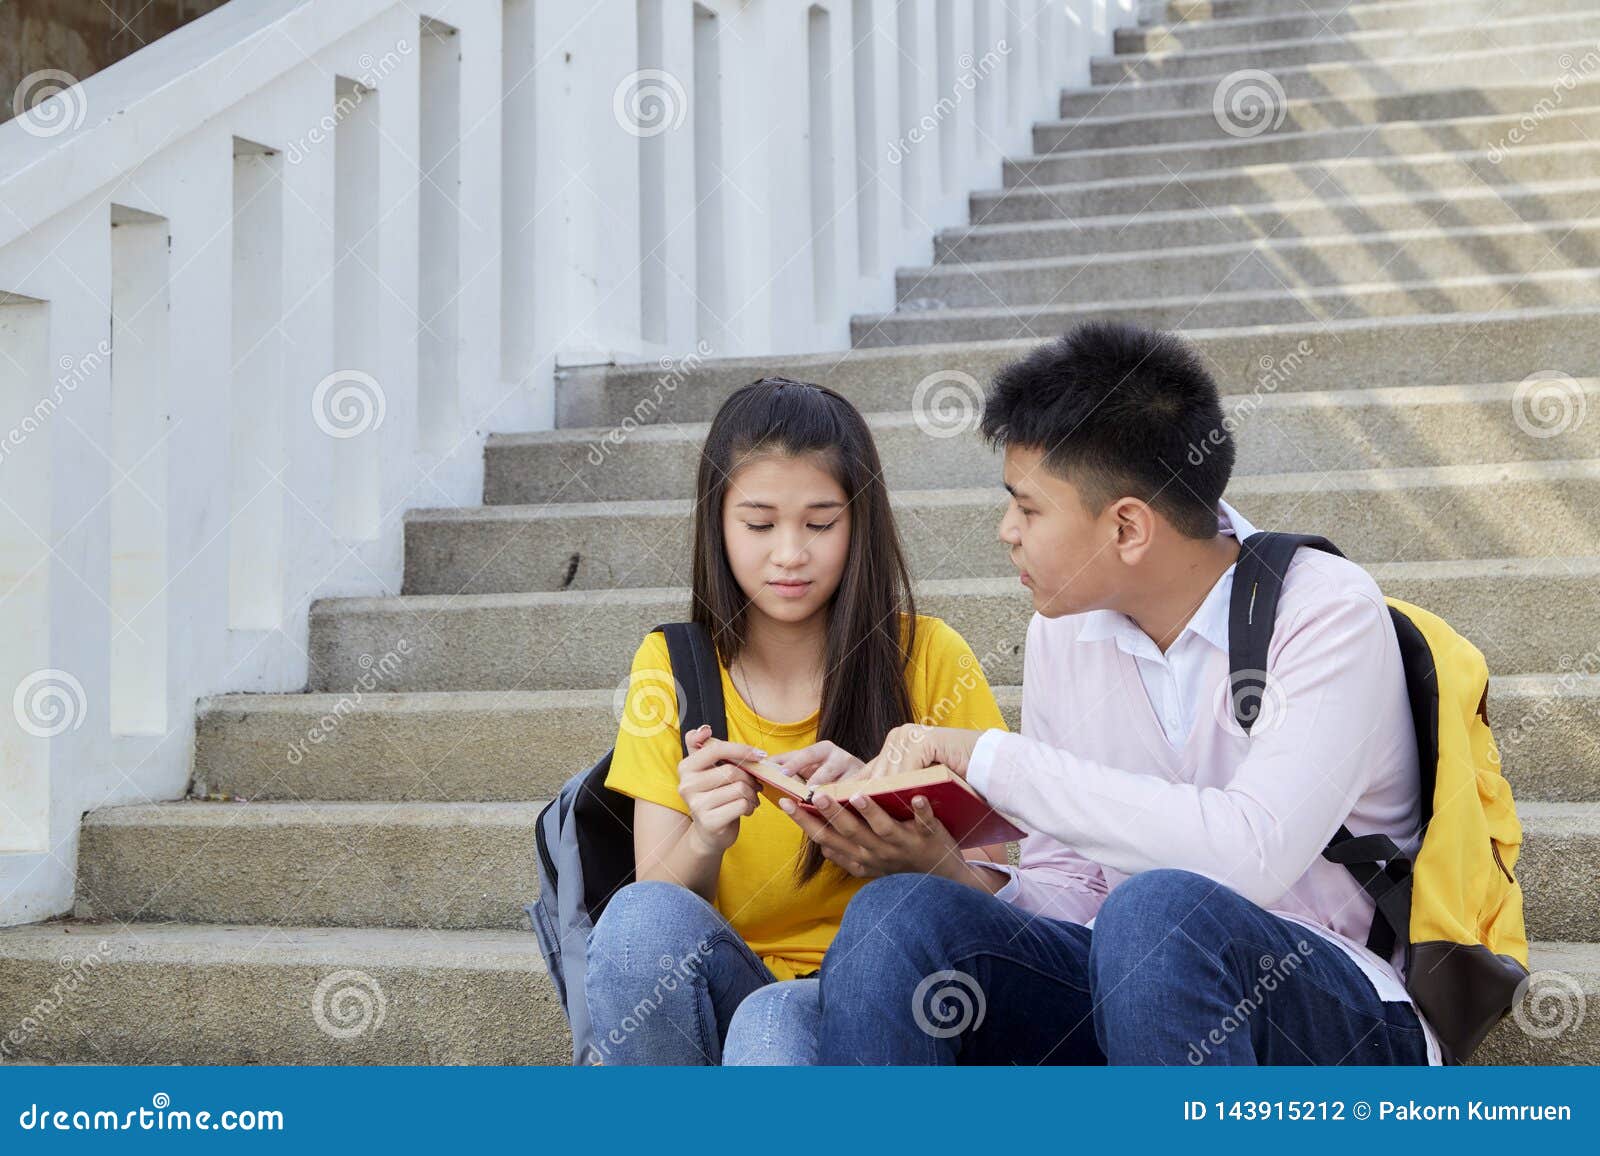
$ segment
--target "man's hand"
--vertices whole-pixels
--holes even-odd
[[[942,763],[959,776],[965,777],[972,752],[984,732],[979,731],[908,724],[890,730],[880,754],[844,778],[875,778],[903,771],[915,770]]]
[[[956,878],[956,872],[968,872],[956,841],[933,814],[931,806],[921,795],[913,798],[913,818],[897,821],[868,796],[855,796],[848,807],[826,795],[819,795],[815,804],[822,817],[814,816],[785,798],[778,803],[822,850],[823,856],[858,878],[901,872],[931,873]]]

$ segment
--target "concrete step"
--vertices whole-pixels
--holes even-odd
[[[613,689],[544,691],[460,691],[368,695],[285,773],[284,749],[302,741],[341,696],[318,694],[217,696],[203,705],[196,754],[196,791],[212,799],[226,797],[262,801],[515,801],[552,797],[569,777],[591,764],[612,746],[618,734],[620,707],[627,680],[625,669]],[[1020,729],[1020,686],[991,687],[1011,729]],[[404,748],[407,758],[398,761],[385,751]]]
[[[528,927],[521,905],[537,897],[536,850],[531,834],[539,803],[185,802],[104,808],[85,815],[80,835],[76,916],[101,919],[353,927],[506,928]]]
[[[246,927],[144,923],[117,926],[75,920],[0,929],[0,1018],[30,1028],[5,1056],[13,1062],[163,1064],[564,1064],[570,1057],[569,1034],[530,932]],[[1507,1017],[1486,1039],[1473,1063],[1588,1064],[1600,1063],[1600,1018],[1565,1006],[1566,1022],[1544,1020],[1543,990],[1562,1004],[1600,999],[1600,944],[1533,942],[1528,960],[1537,977],[1522,1015]],[[36,1011],[75,971],[94,976],[51,1016]]]
[[[410,655],[389,681],[392,690],[538,690],[617,686],[644,635],[658,624],[688,617],[687,588],[618,588],[591,591],[321,599],[310,610],[311,691],[322,692],[354,684],[364,670],[362,656],[391,650],[399,638],[410,640]],[[1529,674],[1561,670],[1563,656],[1572,663],[1575,623],[1600,624],[1600,556],[1374,563],[1366,566],[1385,593],[1437,612],[1483,651],[1493,674]],[[1020,683],[1022,645],[1032,612],[1030,599],[1013,578],[923,580],[916,584],[919,612],[944,618],[965,636],[993,684]],[[1297,519],[1299,528],[1323,529],[1311,520]],[[990,539],[975,539],[974,557]],[[1565,534],[1548,544],[1559,550]]]
[[[1541,555],[1557,542],[1562,553],[1600,554],[1600,523],[1583,512],[1600,509],[1600,459],[1238,476],[1227,497],[1261,529],[1300,529],[1313,525],[1358,561],[1421,561]],[[411,510],[406,519],[407,594],[480,594],[689,585],[690,577],[691,502],[678,499]],[[897,491],[890,496],[910,571],[918,579],[1005,577],[1016,573],[994,536],[1007,497],[993,479],[978,488]],[[1202,444],[1189,452],[1198,459],[1209,449]],[[1503,518],[1507,507],[1517,509],[1516,519]]]
[[[897,301],[923,309],[1018,308],[1089,299],[1105,302],[1194,295],[1281,291],[1285,287],[1383,286],[1447,281],[1480,276],[1600,269],[1600,217],[1498,225],[1439,226],[1362,235],[1274,236],[1214,245],[974,263],[948,263],[900,270],[896,277]],[[1600,213],[1599,196],[1584,211]],[[1591,282],[1590,299],[1600,301]]]
[[[603,690],[448,692],[367,695],[286,773],[283,752],[320,725],[338,695],[220,695],[203,705],[196,754],[196,790],[254,800],[456,801],[544,798],[614,743],[618,727],[617,692]],[[1496,677],[1490,681],[1489,713],[1504,767],[1518,800],[1600,801],[1600,671],[1591,666],[1552,673]],[[992,685],[992,690],[1011,730],[1020,729],[1020,686]],[[409,754],[403,767],[384,752],[404,748]]]
[[[1402,3],[1354,3],[1320,11],[1294,5],[1251,16],[1130,26],[1115,30],[1114,43],[1117,53],[1176,52],[1217,47],[1398,30],[1431,31],[1435,29],[1460,28],[1481,21],[1552,15],[1559,13],[1581,16],[1593,13],[1592,0],[1459,0],[1444,6],[1433,0],[1413,0]]]
[[[1089,109],[1080,117],[1034,123],[1034,155],[1064,155],[1167,144],[1186,144],[1191,147],[1280,138],[1294,134],[1411,123],[1436,126],[1489,117],[1528,117],[1528,110],[1551,99],[1548,85],[1490,85],[1456,86],[1418,93],[1381,93],[1275,100],[1268,118],[1256,131],[1238,131],[1240,118],[1221,115],[1205,102],[1191,102],[1175,109]],[[1600,100],[1600,85],[1590,83],[1563,95],[1563,107],[1591,111]],[[1504,127],[1499,134],[1474,141],[1474,147],[1485,147],[1504,136],[1507,142],[1525,138],[1554,139],[1537,123],[1518,132]],[[1427,152],[1460,145],[1445,138],[1424,143]],[[1238,83],[1248,83],[1248,74],[1240,73]],[[1143,90],[1130,82],[1131,92]]]
[[[1524,892],[1528,938],[1594,943],[1600,940],[1600,802],[1565,803],[1519,799],[1516,810],[1524,832],[1521,856],[1513,869]]]
[[[1312,470],[1361,469],[1600,457],[1600,422],[1576,422],[1559,437],[1530,437],[1526,406],[1516,401],[1521,382],[1277,394],[1268,384],[1251,396],[1230,401],[1223,412],[1232,419],[1236,443],[1235,476]],[[589,450],[608,431],[596,428],[490,435],[485,452],[485,492],[497,506],[635,500],[640,493],[684,501],[693,497],[697,464],[710,424],[697,422],[640,428],[602,459]],[[998,485],[1001,457],[976,432],[977,406],[973,404],[942,425],[935,408],[926,406],[918,413],[867,414],[889,487],[894,491]],[[1600,408],[1600,378],[1564,383],[1573,406]],[[408,534],[428,520],[428,511],[413,511],[408,519]],[[408,553],[408,567],[422,559]]]
[[[616,737],[619,699],[609,690],[572,689],[537,692],[480,692],[296,694],[233,694],[202,699],[198,706],[192,795],[213,799],[432,802],[518,801],[550,797],[573,772],[574,752],[604,753]]]
[[[1141,23],[1156,21],[1204,23],[1213,20],[1245,18],[1308,12],[1332,15],[1346,5],[1347,0],[1293,0],[1287,3],[1282,0],[1169,0],[1165,3],[1145,1],[1139,7],[1138,18]],[[1398,3],[1383,2],[1382,7],[1400,7]]]
[[[1272,71],[1338,61],[1352,62],[1485,51],[1496,47],[1521,48],[1555,42],[1568,42],[1600,33],[1600,22],[1593,11],[1561,11],[1516,15],[1495,13],[1472,23],[1335,34],[1320,30],[1276,41],[1255,41],[1207,47],[1176,48],[1168,45],[1140,53],[1119,50],[1118,55],[1097,57],[1091,61],[1090,83],[1094,85],[1217,77],[1248,68]]]
[[[462,804],[265,803],[235,804],[185,801],[99,810],[86,815],[79,870],[93,881],[77,915],[130,921],[328,926],[405,926],[466,929],[526,927],[522,904],[538,895],[532,857],[537,803],[476,804],[469,816]],[[1560,803],[1529,800],[1517,803],[1524,841],[1513,870],[1524,888],[1529,937],[1584,942],[1600,941],[1600,802]],[[454,895],[462,887],[490,889],[479,903],[464,906]],[[361,842],[348,842],[351,814],[363,812]],[[437,831],[449,831],[451,857],[442,859]],[[507,855],[511,838],[529,848],[523,857]]]
[[[1600,208],[1600,181],[1582,180],[1520,185],[1465,187],[1448,191],[1343,197],[1330,187],[1330,196],[1179,211],[1153,211],[1127,215],[975,225],[946,229],[934,238],[934,265],[962,265],[1242,243],[1259,240],[1322,237],[1353,238],[1421,229],[1479,228],[1583,218]]]
[[[53,1063],[178,1064],[557,1064],[571,1060],[565,1021],[531,931],[456,931],[195,925],[146,922],[121,925],[65,920],[0,929],[0,1020],[23,1039],[11,1043],[6,1057]],[[41,1016],[40,1002],[60,1008]]]
[[[1040,186],[1152,176],[1186,177],[1189,172],[1352,158],[1409,157],[1439,153],[1486,152],[1493,156],[1532,144],[1594,143],[1595,108],[1591,86],[1580,95],[1592,103],[1567,105],[1569,113],[1530,123],[1530,114],[1447,115],[1441,118],[1295,130],[1286,125],[1277,131],[1251,137],[1234,137],[1220,131],[1211,139],[1188,142],[1079,148],[1074,126],[1057,122],[1036,125],[1035,140],[1057,145],[1058,151],[1036,148],[1033,156],[1009,158],[1002,163],[1002,185],[1007,188],[1027,184]],[[1594,174],[1570,169],[1561,174],[1570,178]]]
[[[1600,364],[1600,305],[1492,311],[1209,329],[1180,317],[1185,337],[1203,356],[1225,395],[1304,392],[1523,380],[1534,366],[1580,375]],[[964,387],[968,401],[955,407],[955,419],[970,421],[981,401],[983,385],[1002,366],[1034,348],[1038,339],[893,346],[837,352],[706,359],[667,376],[655,362],[563,370],[558,374],[558,426],[607,428],[584,449],[584,460],[596,468],[617,456],[617,449],[649,426],[708,420],[733,390],[771,373],[822,384],[841,392],[865,413],[945,409],[937,392],[947,382]],[[501,492],[491,470],[485,499],[491,503],[518,500],[515,491]]]
[[[1297,204],[1312,200],[1333,202],[1352,197],[1452,196],[1571,182],[1588,183],[1600,169],[1600,146],[1580,139],[1574,143],[1526,144],[1498,151],[1433,152],[1396,157],[1339,157],[1303,162],[1185,171],[1179,180],[1170,173],[1063,184],[1027,184],[973,195],[970,202],[970,220],[978,227],[1037,221],[1064,222],[1112,217],[1129,218],[1175,211],[1224,214],[1250,207],[1266,210],[1278,203]],[[1600,115],[1580,113],[1569,119],[1600,129]]]
[[[1482,83],[1544,84],[1558,87],[1594,44],[1580,35],[1536,44],[1474,51],[1450,51],[1374,61],[1343,61],[1274,69],[1270,86],[1257,86],[1264,78],[1246,73],[1228,84],[1224,106],[1232,109],[1241,127],[1255,128],[1255,98],[1270,91],[1276,101],[1417,91],[1450,87],[1456,78],[1469,75]],[[1220,78],[1206,77],[1063,90],[1058,113],[1063,119],[1212,106]]]
[[[1509,142],[1528,136],[1548,139],[1525,120],[1535,107],[1554,112],[1550,85],[1493,84],[1467,85],[1459,83],[1429,91],[1305,98],[1275,102],[1268,132],[1237,132],[1237,121],[1222,117],[1209,105],[1197,104],[1175,110],[1113,113],[1101,111],[1064,121],[1037,122],[1032,136],[1034,155],[1056,155],[1098,150],[1171,144],[1201,145],[1340,129],[1371,128],[1386,124],[1413,123],[1432,126],[1436,138],[1462,126],[1459,122],[1492,117],[1519,119],[1524,131],[1513,132],[1501,125],[1490,126],[1502,131],[1482,141],[1481,147],[1503,137]],[[1594,119],[1581,114],[1600,103],[1600,83],[1588,83],[1563,93],[1560,111],[1579,109],[1577,122],[1587,129]],[[1565,139],[1584,139],[1571,132]],[[1432,142],[1430,150],[1444,147]],[[1535,124],[1542,128],[1543,116]]]
[[[1488,715],[1505,772],[1518,799],[1581,802],[1600,802],[1600,666],[1593,651],[1579,659],[1561,663],[1558,672],[1491,679]]]
[[[1517,1008],[1491,1031],[1470,1061],[1475,1065],[1588,1064],[1600,1063],[1600,1017],[1583,1012],[1600,994],[1600,944],[1586,942],[1568,943],[1538,941],[1529,943],[1530,981]]]
[[[1533,272],[1311,286],[1285,284],[1274,290],[1204,291],[1182,296],[1100,300],[1074,293],[1068,303],[943,309],[906,308],[890,314],[858,315],[852,319],[853,342],[857,347],[1023,339],[1044,340],[1090,318],[1111,318],[1161,329],[1232,328],[1343,321],[1366,318],[1453,314],[1596,304],[1600,265],[1596,267]]]

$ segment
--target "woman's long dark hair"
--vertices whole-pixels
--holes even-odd
[[[865,760],[876,755],[891,728],[915,721],[906,676],[914,644],[916,614],[911,583],[874,440],[862,415],[847,399],[827,387],[770,376],[736,390],[720,408],[711,425],[699,462],[694,513],[692,616],[713,638],[721,662],[730,667],[746,645],[749,602],[729,565],[723,531],[724,501],[732,474],[753,456],[815,456],[842,487],[850,512],[849,542],[842,579],[827,608],[826,653],[817,740],[827,740]],[[812,879],[826,863],[817,844],[809,842],[796,870],[799,883]]]

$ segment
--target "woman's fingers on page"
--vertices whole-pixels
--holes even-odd
[[[865,762],[851,774],[847,777],[851,779],[870,779],[878,777],[884,772],[881,770],[882,758],[881,754]]]
[[[812,778],[811,782],[823,782],[842,781],[860,777],[866,764],[855,756],[846,751],[838,750],[827,761]]]
[[[863,765],[857,757],[829,740],[824,740],[781,757],[784,767],[794,770],[797,775],[812,785],[818,785],[847,777],[851,771]]]
[[[822,766],[832,751],[837,749],[831,741],[823,740],[802,748],[773,756],[773,761],[782,766],[786,771],[808,781],[816,770]]]

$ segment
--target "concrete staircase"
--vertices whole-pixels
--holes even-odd
[[[537,803],[613,741],[615,692],[643,631],[686,610],[688,500],[704,424],[730,390],[773,371],[838,387],[872,416],[926,611],[949,619],[975,647],[1014,728],[1028,608],[992,538],[1001,497],[996,460],[970,434],[930,437],[927,383],[955,383],[964,420],[993,368],[1081,317],[1116,316],[1186,330],[1224,382],[1243,446],[1231,497],[1259,526],[1324,532],[1370,568],[1387,592],[1438,610],[1486,653],[1494,676],[1489,705],[1526,831],[1519,871],[1541,994],[1495,1032],[1479,1059],[1503,1063],[1600,1062],[1600,1017],[1582,1007],[1600,988],[1600,521],[1600,387],[1600,57],[1600,14],[1590,0],[1174,0],[1148,8],[1093,71],[1094,88],[1063,93],[1060,121],[1036,126],[1033,155],[1006,161],[1001,190],[973,194],[970,225],[936,237],[931,266],[901,271],[895,310],[858,319],[851,354],[705,361],[669,377],[655,364],[572,372],[563,384],[561,430],[489,439],[483,508],[412,511],[402,596],[325,600],[312,607],[308,694],[223,696],[202,704],[190,800],[91,812],[83,821],[77,918],[0,931],[0,1028],[34,1020],[7,1057],[60,1062],[562,1062],[566,1031],[519,905],[531,898]],[[1213,98],[1242,81],[1274,93],[1260,132]],[[61,1008],[38,1006],[81,972]]]

